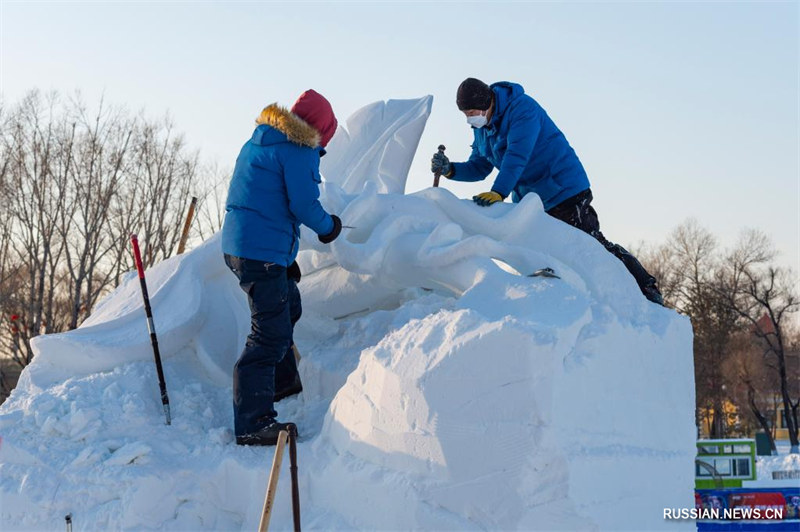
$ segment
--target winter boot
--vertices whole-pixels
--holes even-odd
[[[298,394],[303,390],[302,384],[299,375],[296,374],[294,381],[290,385],[285,388],[276,391],[273,401],[278,402],[283,399],[290,396]]]
[[[295,424],[290,422],[284,423],[274,421],[257,432],[236,437],[236,443],[239,445],[245,445],[268,446],[276,445],[280,431],[284,430],[289,432],[293,429],[296,433],[297,428]]]
[[[642,287],[642,292],[648,300],[659,305],[664,306],[664,302],[663,297],[654,282]]]

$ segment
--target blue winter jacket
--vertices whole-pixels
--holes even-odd
[[[482,128],[473,128],[474,138],[471,156],[467,162],[453,164],[455,172],[451,179],[458,181],[479,181],[485,179],[495,167],[499,172],[491,189],[505,197],[512,195],[512,201],[519,202],[528,192],[534,192],[540,197],[546,211],[564,200],[589,188],[589,181],[584,168],[563,134],[536,101],[525,93],[521,85],[508,82],[499,82],[491,85],[494,95],[494,109],[490,123]]]
[[[229,187],[226,205],[226,215],[222,232],[222,251],[229,255],[288,266],[295,260],[298,252],[300,233],[300,224],[304,224],[320,235],[330,234],[335,223],[319,202],[320,158],[319,134],[309,125],[283,108],[273,105],[264,110],[260,119],[267,117],[255,130],[251,138],[243,147],[238,157]]]

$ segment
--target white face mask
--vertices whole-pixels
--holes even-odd
[[[487,123],[487,119],[486,115],[481,114],[481,115],[468,116],[466,120],[470,126],[477,128],[483,128]]]

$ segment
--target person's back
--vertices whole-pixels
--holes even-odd
[[[590,187],[586,172],[577,155],[562,132],[539,103],[532,97],[525,93],[522,85],[506,82],[499,82],[491,85],[496,97],[498,108],[502,107],[504,97],[509,99],[508,105],[510,114],[531,113],[538,122],[539,132],[532,154],[512,195],[513,201],[517,202],[529,192],[536,192],[544,203],[555,205],[567,198]]]
[[[229,189],[222,240],[224,260],[247,296],[251,314],[251,331],[233,371],[233,399],[236,442],[241,445],[274,445],[281,430],[296,430],[295,424],[278,422],[274,403],[302,391],[302,385],[292,350],[294,325],[302,314],[301,297],[297,285],[301,277],[300,267],[295,260],[299,246],[299,224],[304,224],[317,233],[321,243],[330,243],[339,235],[342,225],[338,217],[325,212],[319,201],[319,160],[338,125],[329,102],[320,94],[310,89],[301,95],[290,111],[274,104],[264,109],[257,121],[258,125],[238,156]]]
[[[299,226],[301,222],[321,234],[328,234],[332,228],[330,218],[318,204],[319,162],[320,152],[319,133],[312,127],[285,109],[272,105],[264,109],[250,140],[245,143],[238,157],[229,188],[226,204],[226,218],[223,226],[222,245],[223,253],[288,266],[295,258],[299,244]]]

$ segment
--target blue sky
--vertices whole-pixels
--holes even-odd
[[[275,101],[288,106],[306,88],[314,88],[330,99],[341,122],[357,108],[377,100],[434,95],[433,110],[411,171],[407,189],[412,192],[430,185],[429,158],[442,142],[453,160],[467,158],[472,134],[454,103],[456,87],[465,77],[519,82],[544,107],[566,135],[587,169],[604,234],[623,245],[663,241],[672,229],[691,215],[730,245],[743,227],[757,227],[770,234],[782,253],[781,262],[800,271],[800,122],[798,57],[800,13],[797,2],[557,2],[325,3],[103,2],[19,2],[0,0],[0,90],[6,102],[14,102],[32,87],[69,93],[79,88],[90,102],[104,93],[108,101],[157,116],[169,111],[178,127],[207,160],[231,167],[262,106]],[[491,178],[479,184],[446,183],[461,198],[491,188]]]

